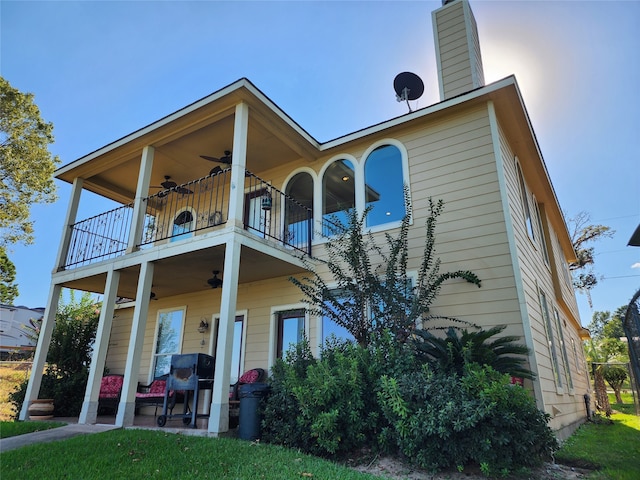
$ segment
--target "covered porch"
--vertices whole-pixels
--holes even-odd
[[[98,396],[118,304],[128,298],[133,315],[127,342],[122,393],[114,423],[121,427],[134,425],[135,395],[140,376],[142,352],[149,341],[147,326],[151,301],[193,294],[205,299],[215,277],[223,280],[207,311],[215,313],[218,319],[215,351],[207,352],[215,357],[215,377],[209,403],[208,431],[217,434],[228,430],[230,371],[238,292],[242,285],[306,271],[301,256],[310,254],[313,216],[308,200],[297,200],[251,171],[267,172],[286,162],[312,160],[317,153],[312,139],[287,119],[246,80],[221,91],[58,170],[57,177],[72,183],[72,192],[33,365],[20,419],[26,419],[29,402],[38,397],[43,371],[62,287],[103,294],[103,301],[88,381],[79,423],[96,423],[98,416]],[[116,208],[80,221],[76,220],[82,191],[97,193],[122,205]],[[231,145],[227,159],[217,158],[213,165],[203,154],[224,150]],[[190,317],[183,328],[192,328]]]

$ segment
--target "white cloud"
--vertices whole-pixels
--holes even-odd
[[[633,268],[640,268],[640,262],[637,262],[635,263],[630,267]]]

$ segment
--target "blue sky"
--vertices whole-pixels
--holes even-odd
[[[319,141],[326,141],[405,113],[407,105],[396,102],[392,80],[399,71],[415,71],[425,81],[425,94],[411,107],[420,108],[439,101],[431,15],[441,1],[296,2],[58,1],[0,1],[0,73],[18,90],[32,93],[44,119],[54,123],[56,142],[49,148],[66,164],[245,76]],[[613,310],[627,303],[640,285],[640,248],[626,245],[640,218],[640,1],[502,1],[470,0],[478,25],[487,84],[515,73],[561,207],[570,216],[587,210],[593,223],[607,224],[616,231],[615,236],[596,245],[596,271],[603,278],[592,294],[594,310]],[[58,203],[33,207],[37,243],[27,247],[15,245],[9,255],[17,267],[20,292],[15,305],[44,306],[70,191],[69,185],[59,182]],[[104,210],[100,201],[82,200],[79,219]],[[577,295],[583,324],[589,324],[592,313],[584,296]]]

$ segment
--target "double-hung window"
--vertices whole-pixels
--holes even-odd
[[[162,310],[158,312],[156,331],[156,336],[154,345],[153,364],[153,378],[155,378],[169,373],[170,369],[172,355],[181,353],[182,337],[186,310],[186,306],[181,308]]]
[[[305,309],[295,309],[293,310],[281,311],[276,313],[277,329],[277,339],[276,352],[277,358],[283,358],[285,353],[290,349],[294,347],[303,340],[305,332]]]

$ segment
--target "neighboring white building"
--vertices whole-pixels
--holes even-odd
[[[45,309],[41,307],[39,308],[31,309],[24,306],[15,306],[0,304],[0,356],[3,357],[18,350],[30,350],[35,348],[35,343],[26,336],[23,326],[29,325],[29,319],[42,319]]]

